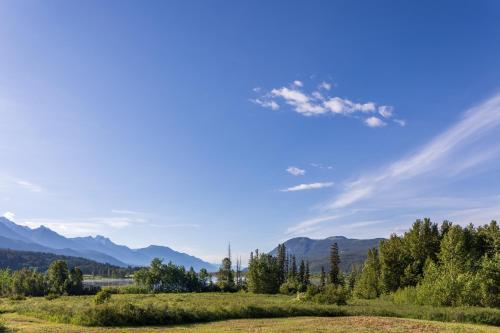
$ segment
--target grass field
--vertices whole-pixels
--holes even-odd
[[[134,332],[143,333],[149,332],[154,333],[164,332],[171,333],[193,332],[198,333],[221,332],[298,332],[305,333],[309,332],[350,333],[377,333],[381,332],[394,333],[499,333],[500,328],[470,324],[446,323],[408,319],[358,316],[354,317],[304,317],[261,319],[249,319],[231,320],[200,324],[190,324],[166,327],[100,328],[93,328],[54,323],[31,317],[11,313],[3,316],[8,327],[7,332],[44,333],[130,333]]]
[[[0,310],[9,328],[16,328],[23,332],[95,332],[129,332],[186,331],[186,327],[191,331],[207,332],[212,331],[238,331],[255,332],[264,331],[269,332],[291,331],[298,329],[303,332],[322,332],[334,325],[336,330],[327,330],[331,332],[347,332],[346,328],[351,328],[350,332],[380,332],[382,326],[386,332],[500,332],[499,327],[470,325],[396,319],[386,317],[396,317],[453,322],[500,325],[500,310],[480,308],[444,308],[398,305],[382,300],[367,301],[355,300],[345,306],[321,305],[297,300],[295,297],[280,295],[259,295],[242,293],[230,294],[208,293],[192,294],[114,295],[108,303],[95,305],[91,296],[80,296],[62,297],[52,300],[41,298],[30,298],[18,301],[7,299],[0,299]],[[162,328],[126,328],[127,326],[170,325],[168,329]],[[172,325],[201,323],[189,326],[172,327]],[[103,329],[112,326],[124,327],[117,329]],[[80,326],[67,326],[68,323]],[[356,331],[349,325],[355,325]],[[285,319],[280,317],[295,317]]]

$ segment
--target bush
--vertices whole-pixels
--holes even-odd
[[[95,304],[102,304],[109,301],[110,300],[112,295],[111,291],[107,289],[104,289],[100,291],[95,295],[94,300]]]
[[[287,281],[281,285],[279,289],[279,292],[282,294],[287,295],[291,295],[296,294],[299,290],[299,286],[297,282],[295,281]]]
[[[329,284],[322,288],[314,285],[309,285],[305,293],[300,295],[299,299],[315,302],[321,304],[330,304],[343,305],[347,304],[347,300],[349,297],[349,291],[342,286],[338,285],[333,285]]]
[[[328,285],[323,288],[323,290],[315,296],[314,295],[314,299],[317,303],[324,304],[330,304],[343,305],[347,304],[347,301],[349,294],[348,290],[347,290],[341,286]]]

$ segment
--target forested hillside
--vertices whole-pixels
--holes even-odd
[[[330,264],[329,259],[331,246],[336,242],[340,250],[340,269],[345,272],[350,271],[353,266],[357,265],[361,266],[366,258],[368,250],[373,247],[378,248],[380,241],[384,238],[364,239],[351,239],[341,236],[335,236],[322,239],[313,239],[305,237],[298,237],[287,240],[284,244],[289,255],[294,255],[298,261],[304,260],[309,262],[311,272],[320,272],[322,266],[325,270],[330,270]],[[269,253],[275,256],[277,255],[278,248],[275,248]]]
[[[107,264],[99,263],[85,258],[59,255],[50,253],[23,251],[19,251],[7,249],[0,249],[0,269],[8,268],[14,270],[18,270],[24,268],[34,269],[41,272],[45,272],[53,261],[60,260],[65,261],[70,269],[77,267],[81,270],[83,274],[92,274],[106,276],[114,276],[118,277],[127,275],[133,271],[133,269],[123,268]]]

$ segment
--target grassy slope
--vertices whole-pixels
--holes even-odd
[[[183,325],[167,327],[115,328],[93,328],[53,323],[26,316],[11,313],[4,316],[9,332],[42,333],[130,333],[134,332],[143,333],[149,332],[153,333],[158,332],[170,333],[191,332],[199,333],[220,332],[298,332],[302,333],[313,332],[346,333],[373,333],[378,332],[399,333],[500,333],[500,328],[468,324],[446,323],[407,319],[372,317],[339,317],[335,318],[315,317],[302,317],[270,319],[246,319],[222,321],[212,323]]]
[[[123,326],[177,324],[245,318],[257,318],[314,316],[329,317],[354,315],[359,316],[385,316],[460,322],[500,324],[500,309],[466,308],[442,308],[396,305],[386,301],[355,301],[346,306],[321,305],[296,301],[294,297],[280,295],[228,294],[204,293],[206,294],[170,294],[148,295],[114,295],[107,305],[94,306],[92,297],[83,296],[75,297],[63,297],[50,301],[43,298],[29,298],[23,301],[13,301],[6,299],[0,299],[0,312],[13,312],[55,322],[95,326],[118,325]]]

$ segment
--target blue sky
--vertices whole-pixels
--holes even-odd
[[[158,243],[217,262],[231,240],[233,251],[245,257],[252,249],[270,250],[279,242],[294,236],[326,237],[340,234],[355,238],[382,237],[407,229],[416,218],[449,219],[458,223],[485,223],[500,217],[500,4],[496,1],[416,1],[260,1],[231,3],[224,1],[42,1],[1,1],[0,12],[0,210],[19,223],[31,226],[45,225],[67,236],[104,234],[116,242],[134,247]]]

